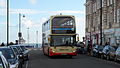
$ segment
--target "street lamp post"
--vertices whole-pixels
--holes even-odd
[[[100,0],[100,45],[102,45],[102,0]]]
[[[19,39],[19,45],[20,43],[20,38],[22,37],[21,28],[21,14],[19,12],[19,31],[18,35]]]
[[[36,47],[38,47],[38,31],[36,31]]]
[[[21,41],[20,41],[22,37],[21,26],[21,13],[19,13],[19,31],[18,35],[19,39],[19,44],[21,44]],[[25,17],[25,15],[22,16]]]
[[[9,0],[7,0],[7,46],[9,46]]]
[[[27,28],[28,30],[27,29],[28,37],[28,39],[27,37],[28,41],[28,46],[29,44],[29,27]]]

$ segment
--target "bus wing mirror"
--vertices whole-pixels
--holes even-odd
[[[77,41],[79,41],[79,34],[77,34]]]
[[[79,41],[79,37],[77,37],[77,41]]]
[[[51,39],[52,38],[48,37],[48,41],[51,41]]]

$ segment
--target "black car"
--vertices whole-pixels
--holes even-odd
[[[22,64],[24,64],[24,60],[22,55],[20,54],[19,50],[15,47],[11,47],[15,53],[19,61],[19,66],[17,67],[22,68]]]
[[[28,54],[28,50],[24,47],[26,46],[20,45],[12,45],[12,47],[16,47],[20,53],[20,56],[21,54],[24,60],[25,61],[29,59]]]
[[[27,48],[23,45],[20,45],[21,48],[23,53],[24,57],[25,60],[29,60],[29,56],[28,52],[29,52]]]

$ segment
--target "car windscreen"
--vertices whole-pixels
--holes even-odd
[[[113,47],[110,47],[111,52],[112,51],[116,51],[117,50]]]
[[[23,52],[24,51],[26,50],[25,46],[20,46]]]
[[[5,58],[10,59],[14,59],[15,57],[14,52],[10,49],[0,49],[1,52],[2,50],[2,52],[5,57]]]
[[[99,50],[102,51],[104,47],[105,46],[99,46]]]
[[[120,51],[120,47],[119,48],[118,46],[117,51]]]
[[[16,49],[18,48],[13,48],[16,54],[18,55],[19,53],[20,52]]]
[[[22,50],[19,46],[13,46],[17,48],[20,53]]]

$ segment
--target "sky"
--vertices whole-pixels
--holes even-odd
[[[61,13],[64,15],[74,15],[76,19],[76,27],[77,35],[78,33],[81,41],[83,36],[84,38],[85,34],[85,7],[84,5],[86,0],[9,0],[10,7],[9,5],[10,10],[9,13],[10,11],[9,30],[9,41],[11,42],[15,42],[16,39],[18,39],[18,33],[19,17],[19,12],[21,15],[22,31],[22,35],[23,37],[26,41],[27,43],[28,37],[28,31],[27,33],[28,29],[27,28],[29,27],[29,42],[32,43],[36,43],[37,36],[36,32],[38,31],[38,42],[41,43],[42,43],[42,23],[43,23],[52,15],[59,15]],[[6,37],[6,19],[7,21],[6,16],[7,18],[6,13],[6,1],[8,0],[0,0],[0,43],[2,42],[6,43],[7,38]],[[25,15],[25,17],[22,16]]]

